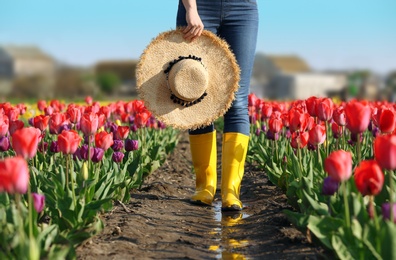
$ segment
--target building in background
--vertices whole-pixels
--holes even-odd
[[[311,96],[328,96],[341,95],[347,83],[347,77],[345,73],[321,73],[312,71],[307,63],[301,58],[295,55],[266,55],[258,53],[255,59],[251,91],[255,93],[258,97],[270,99],[280,99],[284,100],[299,99],[305,99]]]
[[[56,67],[56,63],[52,57],[42,51],[38,47],[32,46],[25,46],[10,45],[6,46],[0,46],[0,94],[7,94],[14,90],[15,87],[20,87],[23,92],[27,86],[22,86],[30,80],[34,80],[37,84],[32,88],[40,88],[38,89],[31,89],[32,92],[50,92],[52,91]]]

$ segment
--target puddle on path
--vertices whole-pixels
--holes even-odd
[[[214,205],[214,216],[215,220],[219,223],[219,226],[213,229],[211,233],[212,234],[218,235],[219,238],[214,240],[212,245],[210,246],[209,250],[214,251],[219,254],[216,255],[216,259],[247,259],[244,255],[237,253],[238,248],[244,247],[249,245],[249,241],[247,240],[236,239],[236,235],[239,229],[238,224],[244,219],[251,216],[247,214],[242,212],[221,212],[221,201],[217,201]]]

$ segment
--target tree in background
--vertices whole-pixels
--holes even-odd
[[[120,78],[114,73],[112,72],[104,72],[97,75],[97,84],[98,84],[101,91],[106,94],[110,94],[111,95],[116,93],[119,88],[121,84]]]

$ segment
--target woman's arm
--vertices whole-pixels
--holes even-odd
[[[185,40],[191,40],[191,41],[200,36],[204,28],[204,26],[202,22],[198,13],[196,2],[196,0],[182,0],[184,6],[186,10],[186,18],[187,26],[183,31]]]

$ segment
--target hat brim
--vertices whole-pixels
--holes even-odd
[[[204,30],[201,36],[191,42],[184,39],[181,29],[176,29],[159,34],[147,47],[142,54],[136,68],[137,90],[139,98],[143,100],[146,106],[156,118],[167,125],[177,129],[186,130],[188,129],[193,130],[210,124],[223,115],[230,107],[239,86],[240,70],[234,55],[229,48],[228,44],[211,32]],[[193,55],[201,58],[204,65],[207,69],[208,73],[208,85],[206,90],[207,95],[201,102],[188,107],[184,107],[173,102],[170,98],[171,93],[168,88],[164,71],[168,66],[170,62],[176,59],[180,56],[187,56]]]

